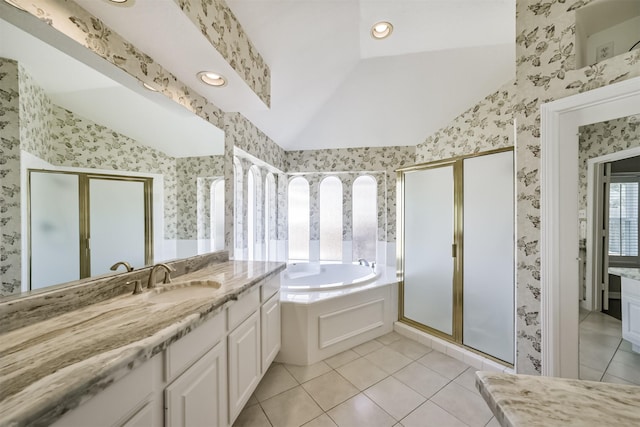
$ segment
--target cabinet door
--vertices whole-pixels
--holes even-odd
[[[226,426],[226,350],[224,340],[214,347],[165,389],[165,426],[170,427],[203,426]]]
[[[280,310],[279,293],[275,293],[261,308],[261,315],[262,367],[263,374],[275,358],[281,346],[281,317]]]
[[[259,381],[261,364],[260,351],[260,313],[256,311],[233,331],[228,337],[229,412],[230,424],[234,421],[253,392]]]

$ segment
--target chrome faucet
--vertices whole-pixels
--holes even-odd
[[[120,261],[118,262],[117,262],[113,265],[110,268],[111,271],[116,271],[119,266],[121,265],[125,267],[127,272],[130,272],[134,270],[134,269],[128,262],[124,261]]]
[[[359,265],[366,266],[370,266],[370,263],[365,259],[362,258],[358,259],[358,261]]]
[[[168,284],[166,283],[171,283],[171,278],[170,273],[175,271],[175,269],[163,263],[161,263],[153,266],[150,272],[149,278],[147,286],[147,289],[151,289],[155,287],[156,283],[156,274],[159,269],[165,269],[165,275],[163,283]]]

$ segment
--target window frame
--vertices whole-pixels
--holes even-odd
[[[638,234],[637,238],[638,240],[638,255],[634,256],[628,256],[614,255],[610,253],[611,248],[609,246],[609,262],[611,266],[636,266],[640,265],[640,215],[639,213],[638,223],[639,221]],[[640,204],[640,173],[615,173],[611,175],[610,184],[631,183],[638,183],[638,199]],[[610,209],[611,191],[609,191],[609,199],[607,202],[608,209]],[[608,226],[608,233],[611,232],[609,224]]]

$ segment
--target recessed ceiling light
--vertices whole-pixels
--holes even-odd
[[[119,6],[128,7],[132,6],[135,0],[103,0],[112,5]]]
[[[145,82],[141,82],[143,87],[148,90],[154,92],[158,92],[158,89],[155,88],[149,84]]]
[[[225,78],[219,74],[213,72],[203,71],[197,74],[201,81],[208,85],[216,87],[221,87],[226,86],[227,82]]]
[[[25,9],[16,2],[13,0],[4,0],[5,2],[6,3],[20,10],[25,11],[27,10]]]
[[[385,21],[381,21],[373,25],[371,29],[371,34],[373,38],[378,39],[383,39],[389,36],[393,32],[393,27],[391,23]]]

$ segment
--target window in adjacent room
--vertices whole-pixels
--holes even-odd
[[[373,262],[376,258],[377,228],[377,182],[372,176],[364,175],[359,177],[354,181],[352,202],[353,206],[353,260],[364,259]]]
[[[322,180],[320,187],[319,201],[320,211],[320,261],[342,261],[342,230],[343,214],[342,216],[343,194],[342,183],[338,177],[331,176]]]
[[[288,259],[294,261],[309,260],[309,255],[310,224],[309,209],[309,185],[307,180],[302,177],[295,177],[289,182],[288,191]]]
[[[610,184],[609,201],[609,255],[616,258],[611,261],[623,263],[638,263],[640,259],[638,250],[639,246],[638,219],[639,215],[640,175],[630,176],[618,176],[614,175]]]

